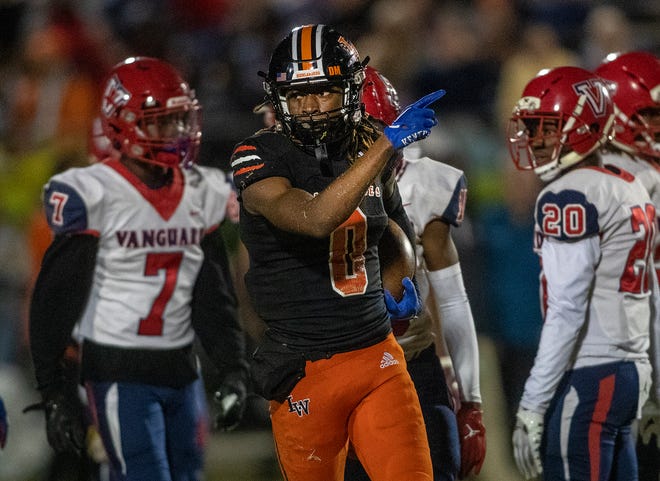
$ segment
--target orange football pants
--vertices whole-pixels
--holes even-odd
[[[283,403],[270,401],[270,413],[277,455],[285,481],[342,481],[349,440],[372,481],[432,481],[433,477],[428,443],[423,419],[416,391],[407,371],[403,351],[391,333],[385,340],[373,346],[351,352],[336,354],[330,358],[306,363],[306,374]]]

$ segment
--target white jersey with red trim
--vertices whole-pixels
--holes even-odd
[[[638,178],[649,194],[657,210],[660,210],[660,166],[656,163],[647,161],[630,155],[625,153],[617,153],[609,152],[603,155],[603,163],[614,165],[631,173]],[[660,235],[656,235],[656,246],[654,258],[656,271],[660,277]],[[660,227],[660,219],[658,219],[658,227]]]
[[[428,299],[430,292],[429,282],[425,275],[419,275],[426,271],[421,238],[425,228],[429,222],[439,219],[453,226],[459,226],[463,220],[467,190],[465,177],[462,171],[444,163],[425,157],[417,158],[409,154],[409,149],[405,149],[403,163],[397,175],[397,182],[404,208],[413,226],[415,237],[415,247],[417,260],[416,277],[422,299]],[[435,338],[434,333],[440,327],[434,324],[426,308],[419,317],[413,320],[405,333],[397,338],[409,360],[434,342]]]
[[[629,172],[639,179],[642,184],[649,194],[656,207],[660,207],[660,167],[659,165],[625,153],[606,152],[602,156],[603,165],[614,165]]]
[[[615,167],[581,167],[568,172],[545,187],[538,196],[535,213],[536,247],[542,261],[541,291],[545,317],[540,343],[534,365],[528,378],[520,406],[536,412],[545,412],[563,374],[569,369],[625,360],[647,363],[651,322],[657,322],[651,305],[654,299],[653,286],[652,251],[655,233],[655,209],[647,192],[633,175]]]
[[[45,187],[44,200],[48,222],[56,234],[88,233],[99,237],[99,246],[90,297],[80,322],[80,335],[99,344],[130,348],[169,349],[182,347],[192,343],[194,335],[190,320],[191,314],[190,300],[197,275],[203,260],[203,253],[200,244],[204,235],[217,227],[223,219],[232,190],[223,172],[217,169],[197,166],[187,170],[175,169],[171,185],[152,190],[142,183],[117,159],[83,168],[70,169],[53,177]]]

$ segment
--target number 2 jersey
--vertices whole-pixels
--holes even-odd
[[[171,184],[151,190],[116,159],[82,168],[70,169],[53,177],[45,187],[44,198],[47,219],[58,240],[95,237],[98,242],[88,298],[78,322],[78,333],[83,339],[83,377],[98,381],[132,381],[178,385],[194,379],[194,366],[190,366],[191,348],[195,334],[191,320],[193,292],[204,258],[202,241],[223,220],[232,189],[224,174],[217,169],[195,166],[190,169],[174,169]],[[206,323],[231,324],[232,319],[214,319],[208,314]],[[42,272],[46,283],[50,282],[47,272]]]
[[[328,237],[319,239],[278,229],[262,216],[252,214],[241,207],[240,221],[241,237],[249,252],[250,264],[245,280],[249,295],[257,313],[268,325],[271,336],[297,350],[303,351],[340,352],[375,344],[385,338],[390,331],[389,319],[384,302],[377,253],[378,242],[387,223],[386,204],[392,200],[403,213],[398,192],[386,200],[382,183],[377,179],[369,188],[359,206],[348,219]],[[313,194],[323,191],[349,165],[343,160],[328,160],[326,164],[300,150],[285,136],[271,131],[262,131],[236,146],[232,158],[234,182],[240,193],[255,182],[271,177],[285,177],[293,186]]]
[[[657,322],[654,310],[652,255],[655,232],[655,209],[647,192],[632,174],[613,166],[577,168],[565,174],[545,187],[538,196],[535,214],[536,248],[542,259],[541,293],[545,319],[536,360],[524,390],[521,406],[541,413],[547,408],[565,370],[619,361],[638,361],[647,364],[651,322]]]

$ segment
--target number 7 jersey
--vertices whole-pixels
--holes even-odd
[[[99,344],[130,348],[169,349],[182,347],[192,343],[194,334],[191,324],[191,301],[194,284],[203,259],[203,253],[200,244],[205,234],[218,227],[224,217],[228,200],[232,194],[231,186],[220,170],[196,166],[188,170],[173,169],[173,181],[168,185],[154,190],[141,183],[120,161],[113,160],[83,168],[70,169],[53,177],[45,187],[44,198],[47,220],[55,234],[89,234],[98,236],[99,244],[91,292],[80,323],[80,335]]]

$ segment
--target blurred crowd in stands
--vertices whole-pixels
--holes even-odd
[[[330,23],[354,42],[361,54],[397,86],[402,106],[437,88],[444,88],[448,94],[435,106],[440,125],[420,146],[430,156],[465,170],[468,181],[468,206],[464,226],[454,231],[482,349],[482,392],[490,435],[502,431],[503,448],[489,438],[489,454],[480,479],[517,479],[514,471],[495,463],[511,456],[508,445],[517,401],[535,353],[541,326],[538,298],[538,261],[532,250],[532,209],[539,187],[536,177],[517,172],[509,159],[503,132],[512,108],[525,84],[542,68],[567,65],[595,68],[608,53],[636,49],[660,54],[660,2],[573,0],[19,0],[0,1],[0,388],[9,412],[13,438],[3,454],[7,460],[14,444],[31,442],[48,454],[41,417],[20,414],[20,408],[38,398],[32,382],[26,338],[26,312],[31,286],[50,236],[41,214],[40,188],[51,175],[65,168],[88,163],[96,147],[90,130],[100,96],[100,83],[109,68],[130,54],[162,57],[176,66],[195,89],[203,107],[202,163],[226,169],[233,145],[261,127],[262,119],[251,111],[264,99],[262,81],[256,71],[267,69],[269,52],[293,26],[309,23]],[[0,460],[0,479],[29,479],[42,465],[16,447],[10,463]],[[266,429],[266,416],[245,423]]]

